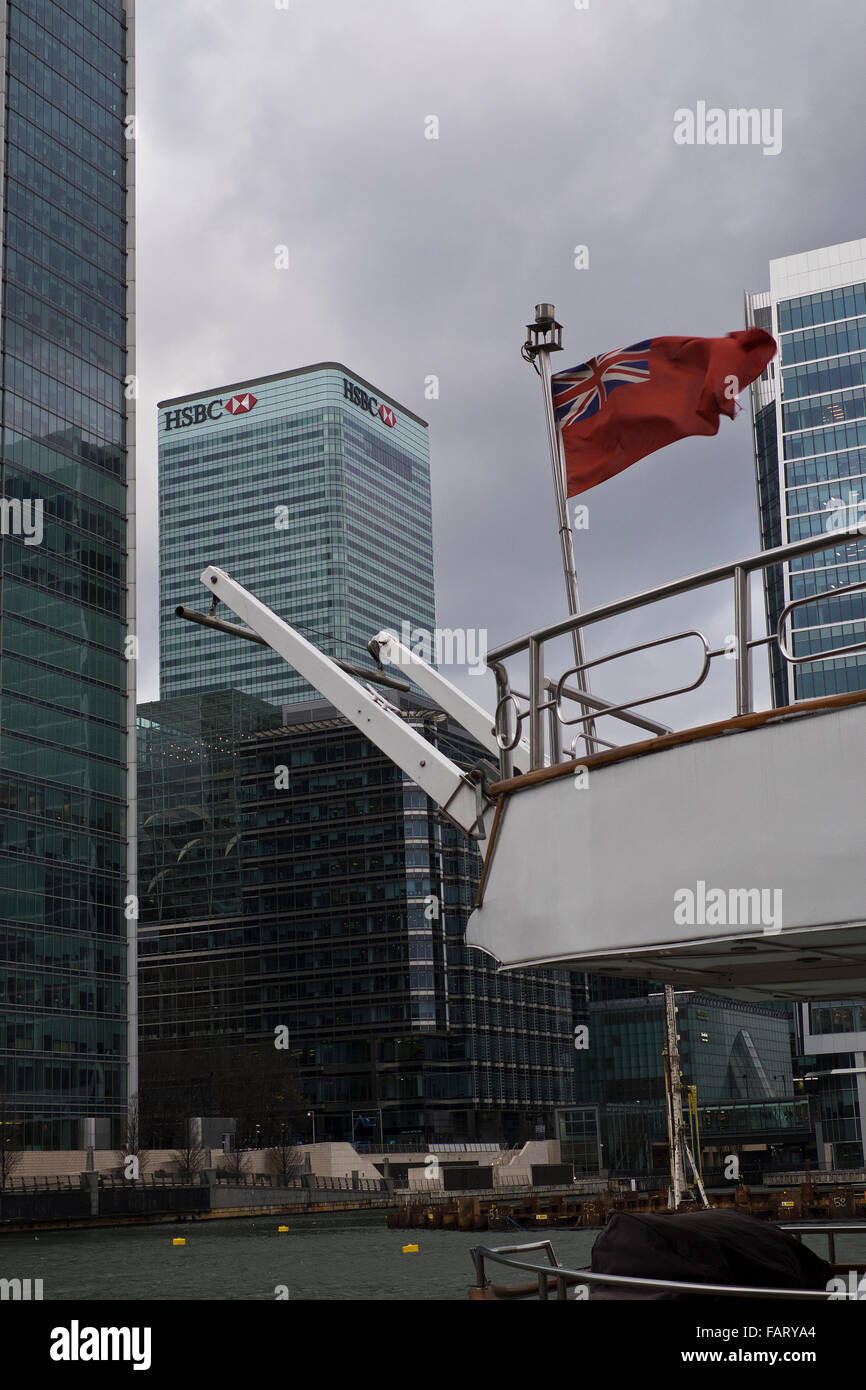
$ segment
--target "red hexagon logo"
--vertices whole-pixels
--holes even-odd
[[[235,415],[249,412],[257,402],[257,398],[249,392],[234,396],[225,403],[225,410],[230,414]]]
[[[379,407],[378,413],[384,424],[390,428],[396,427],[396,417],[395,413],[391,407],[382,403]]]

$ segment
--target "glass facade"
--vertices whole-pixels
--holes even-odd
[[[779,344],[778,358],[752,388],[761,537],[764,548],[827,532],[866,523],[866,239],[770,262],[770,291],[747,296],[747,321],[771,331]],[[866,540],[857,540],[792,562],[784,571],[769,572],[765,593],[769,628],[774,631],[784,604],[866,580]],[[794,610],[791,624],[793,653],[800,658],[866,641],[866,592],[817,599]],[[772,645],[770,649],[774,704],[861,689],[866,683],[866,653],[789,665]]]
[[[819,1156],[823,1159],[822,1167],[833,1170],[861,1169],[865,1167],[862,1137],[862,1082],[863,1054],[838,1052],[803,1056],[797,1064],[801,1072],[815,1077],[815,1081],[806,1083],[806,1089],[813,1093],[819,1140]],[[858,1063],[861,1069],[859,1073],[854,1069]]]
[[[772,332],[780,346],[777,360],[751,388],[762,545],[767,548],[806,537],[857,526],[866,530],[866,238],[771,261],[769,290],[746,296],[747,321]],[[866,592],[830,593],[866,579],[866,540],[856,539],[767,572],[765,591],[768,631],[775,631],[782,610],[789,601],[815,596],[816,600],[793,611],[790,644],[796,656],[804,657],[866,640]],[[861,1166],[863,1157],[860,1115],[866,1108],[866,1087],[861,1076],[829,1076],[847,1040],[851,1056],[864,1059],[864,1005],[858,1001],[805,1006],[797,1072],[812,1073],[818,1154],[821,1167]],[[777,707],[796,700],[866,688],[866,652],[792,665],[783,659],[775,642],[769,645],[773,702]],[[824,1052],[832,1033],[838,1054]]]
[[[863,1137],[863,1117],[866,1113],[866,1005],[861,1001],[827,1001],[802,1007],[802,1037],[801,1054],[797,1060],[797,1071],[802,1080],[802,1089],[811,1096],[816,1113],[816,1129],[821,1166],[830,1169],[866,1168]]]
[[[828,1001],[809,1006],[810,1016],[810,1033],[815,1034],[848,1034],[859,1032],[866,1035],[866,1001]]]
[[[202,610],[205,594],[198,577],[210,562],[226,570],[329,655],[369,666],[366,642],[385,625],[400,633],[404,623],[431,633],[435,624],[428,431],[425,423],[340,365],[333,362],[164,402],[159,407],[161,650],[161,697],[233,687],[278,704],[314,698],[316,693],[273,652],[184,622],[173,615],[177,604]]]
[[[600,1137],[598,1106],[581,1106],[557,1112],[557,1138],[560,1144],[561,1162],[571,1165],[576,1176],[598,1175],[602,1166],[602,1153]]]
[[[287,1026],[292,1056],[321,1138],[349,1139],[354,1111],[381,1111],[385,1139],[526,1139],[573,1095],[570,981],[565,972],[498,972],[489,957],[464,945],[465,925],[479,885],[480,856],[464,835],[440,819],[431,801],[337,712],[322,703],[289,707],[285,726],[275,706],[267,728],[267,706],[234,693],[162,702],[141,709],[141,1001],[143,1096],[156,1089],[179,1049],[259,1044]],[[414,726],[465,766],[476,763],[481,750],[438,709],[395,695]]]
[[[240,835],[242,827],[237,742],[245,733],[279,723],[279,711],[273,706],[233,690],[139,706],[139,799],[143,809],[139,843],[140,893],[146,918],[177,923],[241,913]]]
[[[126,1103],[128,923],[127,773],[131,667],[125,643],[133,618],[133,579],[129,572],[132,458],[126,379],[134,371],[129,310],[132,232],[126,209],[134,143],[127,138],[128,70],[132,55],[132,5],[113,0],[10,0],[0,6],[4,30],[2,229],[2,530],[0,692],[0,986],[0,1093],[28,1146],[68,1148],[84,1143],[84,1117],[95,1119],[91,1142],[115,1142]]]
[[[697,1084],[702,1102],[737,1100],[792,1095],[792,1072],[787,1020],[771,1009],[692,994],[677,994],[680,1064],[689,1084]],[[625,1000],[589,1006],[590,1047],[576,1051],[579,1069],[586,1078],[582,1091],[588,1101],[651,1099],[663,1090],[664,1015],[661,995],[645,999]]]
[[[744,1135],[753,1135],[764,1138],[773,1137],[786,1137],[793,1129],[808,1135],[811,1127],[809,1103],[807,1099],[791,1099],[764,1103],[737,1103],[699,1107],[700,1131],[705,1141],[731,1134]]]
[[[770,1154],[769,1145],[802,1147],[810,1138],[808,1102],[795,1101],[788,1017],[778,1009],[680,991],[676,995],[680,1059],[684,1086],[696,1085],[703,1147],[711,1166],[716,1160],[713,1143],[723,1131],[726,1142],[748,1144],[752,1153],[766,1149],[766,1163],[778,1161]],[[665,1026],[663,996],[657,994],[642,998],[607,999],[585,1005],[582,1015],[588,1029],[585,1047],[574,1050],[577,1104],[598,1107],[604,1168],[613,1176],[628,1177],[665,1169],[667,1140],[664,1081]]]

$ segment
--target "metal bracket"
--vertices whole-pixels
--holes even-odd
[[[486,770],[479,765],[463,775],[460,785],[474,789],[476,813],[475,820],[468,830],[458,827],[473,840],[477,842],[486,839],[486,830],[484,824],[484,813],[494,804],[487,793],[489,779]],[[459,786],[445,804],[440,807],[439,814],[445,817],[452,824],[457,824],[448,813],[448,807],[459,791]]]

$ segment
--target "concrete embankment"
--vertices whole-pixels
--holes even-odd
[[[0,1235],[36,1231],[98,1229],[155,1224],[173,1224],[250,1217],[332,1213],[359,1210],[365,1211],[379,1209],[386,1215],[396,1210],[393,1199],[374,1199],[370,1200],[319,1201],[281,1205],[244,1205],[228,1206],[208,1211],[186,1212],[157,1212],[106,1216],[61,1218],[57,1216],[26,1220],[18,1219],[0,1220]]]
[[[204,1220],[250,1215],[322,1212],[394,1207],[393,1183],[384,1179],[318,1177],[309,1173],[284,1183],[259,1176],[231,1178],[209,1169],[185,1181],[145,1176],[135,1181],[89,1172],[52,1179],[22,1179],[0,1192],[0,1232],[42,1229],[56,1229]]]
[[[511,1152],[481,1144],[436,1144],[431,1151],[361,1154],[351,1143],[330,1142],[299,1146],[291,1154],[296,1168],[290,1179],[272,1174],[273,1153],[255,1149],[231,1156],[213,1148],[196,1151],[201,1171],[183,1172],[181,1151],[155,1150],[132,1157],[100,1149],[20,1153],[13,1175],[0,1192],[0,1232],[210,1220],[247,1215],[318,1213],[368,1209],[396,1209],[395,1189],[435,1204],[457,1191],[469,1190],[491,1198],[497,1194],[517,1196],[553,1179],[571,1176],[571,1171],[550,1163],[558,1158],[558,1146],[534,1140]]]

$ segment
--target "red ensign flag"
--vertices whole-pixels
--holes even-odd
[[[774,338],[762,329],[752,328],[717,338],[658,337],[590,359],[587,363],[552,376],[553,400],[565,452],[568,497],[590,489],[658,449],[689,435],[716,435],[721,415],[736,416],[736,395],[757,378],[778,350]]]

